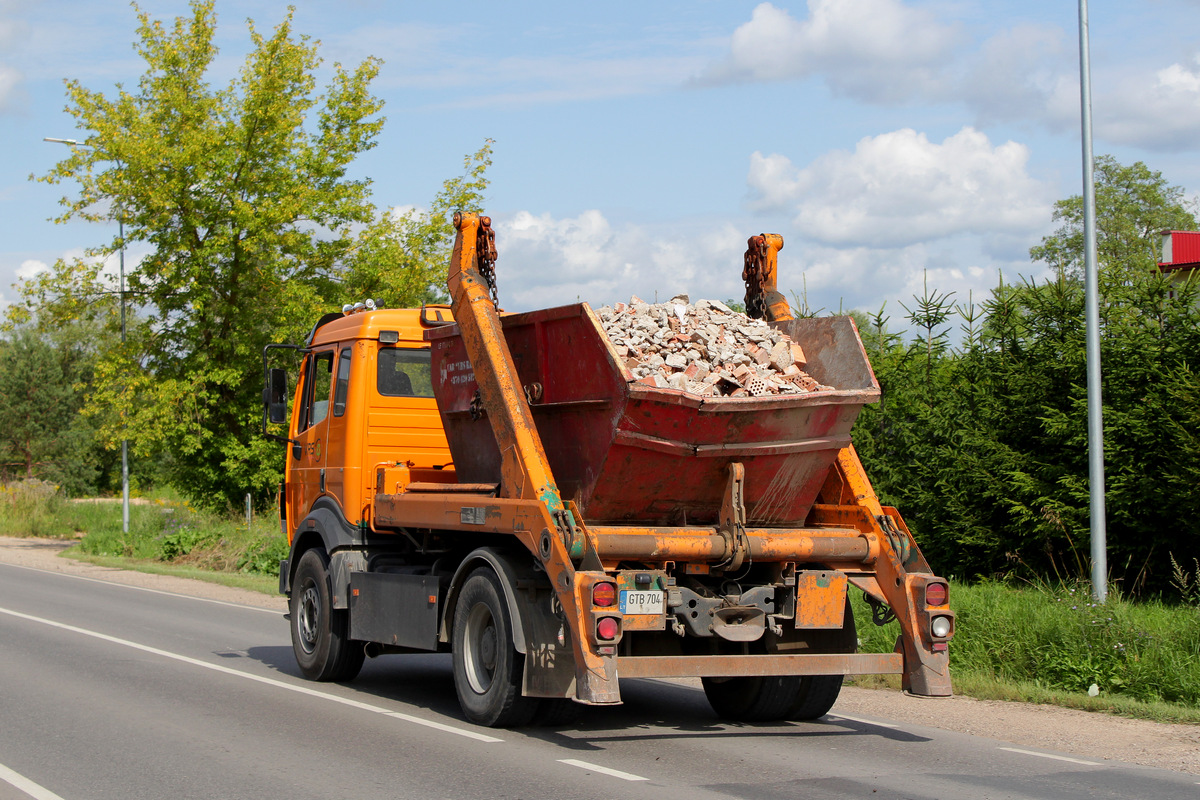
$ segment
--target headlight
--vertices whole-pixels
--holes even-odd
[[[943,638],[949,635],[952,627],[950,617],[938,616],[932,619],[930,629],[933,636],[937,638]]]

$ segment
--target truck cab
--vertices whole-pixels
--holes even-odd
[[[428,328],[451,321],[449,309],[419,309],[383,309],[349,314],[317,327],[308,345],[294,398],[290,423],[292,438],[285,485],[286,533],[291,544],[309,511],[322,506],[336,511],[350,527],[370,529],[376,468],[402,464],[413,480],[443,483],[455,483],[452,460],[433,393],[430,371],[430,348],[423,335]]]

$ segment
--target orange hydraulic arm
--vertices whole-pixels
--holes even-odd
[[[943,642],[935,652],[925,644],[930,612],[925,611],[925,586],[936,579],[919,551],[899,513],[880,504],[854,448],[851,444],[840,450],[823,495],[833,495],[837,498],[824,497],[825,502],[839,504],[825,510],[825,522],[857,527],[867,540],[875,575],[857,577],[854,582],[877,602],[886,602],[895,612],[903,633],[896,645],[904,657],[903,687],[915,694],[925,696],[947,696],[951,694],[947,652]],[[746,285],[746,308],[749,316],[775,322],[793,320],[790,306],[778,289],[778,253],[783,247],[783,237],[777,234],[761,234],[749,238],[742,275]],[[948,608],[940,607],[936,613],[954,619]],[[854,512],[843,518],[844,512],[852,508]]]
[[[448,280],[453,312],[474,372],[480,396],[502,456],[500,497],[520,501],[512,514],[512,531],[543,563],[573,633],[576,674],[576,697],[584,703],[601,704],[620,702],[616,676],[615,647],[600,647],[589,638],[586,624],[593,582],[605,578],[593,541],[578,512],[560,495],[506,342],[489,282],[495,250],[489,218],[473,214],[454,214],[456,236]]]
[[[787,321],[793,319],[789,303],[777,289],[777,274],[778,252],[784,245],[783,237],[778,234],[761,234],[749,238],[742,275],[746,285],[745,305],[747,314],[753,318],[774,321]]]
[[[872,564],[874,575],[861,575],[850,579],[871,598],[887,604],[895,613],[902,632],[895,649],[904,656],[903,688],[919,696],[950,696],[951,690],[946,642],[927,645],[929,620],[934,614],[952,619],[955,615],[945,605],[930,609],[925,604],[925,587],[932,582],[940,582],[923,557],[899,513],[894,509],[880,504],[853,445],[840,449],[820,499],[835,506],[814,506],[815,516],[822,522],[856,526],[867,540],[871,553],[878,553]]]

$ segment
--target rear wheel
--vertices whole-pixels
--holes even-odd
[[[453,636],[453,662],[456,691],[465,716],[474,723],[491,727],[518,726],[528,724],[540,704],[538,699],[523,696],[521,692],[524,658],[513,646],[513,627],[498,579],[490,569],[479,569],[469,576],[459,595],[454,617]]]
[[[817,675],[801,678],[798,695],[787,717],[792,720],[810,720],[820,718],[829,712],[837,700],[844,678],[840,675],[826,676]]]
[[[307,678],[318,681],[345,681],[353,679],[361,669],[365,654],[363,644],[349,639],[349,619],[347,611],[333,608],[327,557],[323,549],[315,548],[305,552],[297,565],[290,602],[291,632],[294,653],[302,674]]]
[[[731,720],[745,722],[760,722],[786,719],[799,698],[801,687],[801,678],[793,676],[754,676],[756,677],[702,678],[703,687],[710,704],[719,717]]]

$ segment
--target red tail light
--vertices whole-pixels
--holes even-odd
[[[597,623],[596,629],[597,639],[603,641],[610,641],[616,639],[619,633],[619,625],[616,619],[609,617],[605,617],[600,619]]]
[[[593,585],[592,600],[593,605],[599,607],[610,607],[616,604],[617,600],[617,590],[615,584],[606,582],[599,582]]]
[[[946,584],[934,582],[926,585],[925,592],[926,606],[942,606],[946,605],[948,597],[948,588]]]

